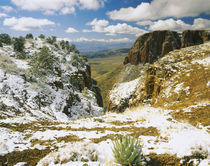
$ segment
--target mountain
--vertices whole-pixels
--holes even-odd
[[[124,64],[130,63],[136,65],[140,63],[144,64],[148,63],[152,64],[160,58],[167,54],[168,52],[188,46],[190,46],[204,43],[206,41],[210,40],[210,35],[209,31],[201,30],[187,30],[180,34],[174,31],[170,31],[164,30],[166,31],[156,31],[144,34],[137,39],[134,44],[131,48],[129,52],[127,57],[125,57],[124,62]],[[182,38],[180,36],[181,34]]]
[[[110,42],[112,43],[106,42],[97,42],[91,41],[93,42],[75,42],[76,47],[79,49],[82,54],[89,54],[100,51],[107,50],[123,48],[126,48],[131,47],[132,43],[128,42],[130,43],[116,43]]]
[[[90,68],[84,56],[79,55],[78,51],[68,46],[63,47],[65,42],[60,43],[55,41],[50,44],[44,39],[26,39],[23,52],[15,53],[12,45],[3,45],[0,49],[0,154],[0,165],[14,165],[18,166],[29,165],[33,166],[56,165],[90,166],[99,165],[119,165],[113,152],[113,146],[119,138],[126,135],[135,138],[141,145],[133,149],[131,145],[125,150],[141,153],[141,165],[158,166],[165,166],[174,165],[187,166],[191,165],[206,166],[210,161],[209,148],[210,144],[209,123],[209,68],[210,42],[208,41],[202,44],[174,50],[159,58],[152,64],[147,63],[135,65],[130,64],[122,65],[111,73],[110,71],[103,81],[110,85],[116,83],[108,93],[107,104],[110,112],[103,112],[103,108],[99,107],[102,103],[100,93],[95,81],[90,76]]]
[[[104,58],[116,56],[123,56],[127,55],[130,49],[131,48],[118,48],[120,49],[108,50],[104,50],[92,53],[86,54],[87,58]]]

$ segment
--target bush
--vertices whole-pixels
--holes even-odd
[[[26,39],[33,39],[33,35],[30,33],[26,35]]]
[[[87,60],[84,56],[77,54],[73,54],[71,57],[71,62],[72,66],[74,66],[78,68],[84,68],[86,65]]]
[[[4,33],[2,34],[0,34],[0,42],[6,44],[11,44],[11,39],[9,35]]]
[[[124,166],[129,166],[134,165],[141,164],[143,160],[141,146],[139,142],[136,138],[127,136],[123,136],[125,137],[121,137],[118,141],[117,139],[113,144],[113,148],[112,150],[115,158],[118,163]]]
[[[25,38],[24,38],[20,36],[19,38],[14,38],[14,44],[13,42],[14,47],[14,51],[22,53],[24,52],[24,46]]]
[[[52,44],[56,43],[56,36],[51,36],[53,37],[49,37],[45,40],[50,44]]]
[[[3,45],[0,41],[0,47],[3,47]]]
[[[42,34],[40,34],[39,37],[41,39],[45,39],[45,36]]]
[[[50,54],[49,48],[45,46],[44,46],[39,53],[38,53],[33,56],[31,61],[30,64],[32,66],[31,71],[32,74],[40,76],[45,75],[49,73],[53,73],[54,65],[56,61],[56,59],[54,55],[52,54]]]

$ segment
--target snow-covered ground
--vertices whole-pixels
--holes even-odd
[[[52,152],[39,161],[38,165],[75,165],[81,166],[85,163],[92,165],[116,165],[112,152],[112,141],[121,135],[131,135],[139,138],[143,147],[143,154],[148,155],[152,152],[158,154],[162,154],[166,153],[170,155],[176,154],[178,158],[183,158],[186,156],[191,156],[196,153],[198,153],[209,158],[202,162],[203,164],[210,162],[210,135],[207,127],[199,126],[197,128],[187,123],[182,123],[175,120],[170,114],[172,110],[164,110],[160,108],[155,108],[147,106],[141,106],[131,109],[127,109],[123,114],[109,113],[99,117],[82,119],[70,122],[66,122],[39,124],[39,122],[35,122],[31,124],[21,124],[5,122],[4,120],[0,120],[0,132],[2,133],[0,136],[0,156],[15,151],[22,151],[28,149],[34,149],[36,148],[40,150],[50,147]],[[23,130],[18,129],[18,124],[21,129],[21,125],[29,125]],[[194,164],[199,163],[199,159],[195,159]],[[53,150],[58,148],[58,150],[53,151]],[[25,162],[24,160],[18,162]]]

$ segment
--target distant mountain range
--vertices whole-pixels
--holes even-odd
[[[104,58],[118,56],[127,56],[130,49],[130,47],[126,47],[126,48],[113,49],[109,50],[104,50],[91,53],[88,53],[86,54],[87,58]]]
[[[95,42],[77,42],[79,43],[75,43],[77,49],[83,54],[87,54],[94,53],[99,51],[108,50],[114,49],[125,48],[129,48],[131,47],[133,43],[111,43]]]

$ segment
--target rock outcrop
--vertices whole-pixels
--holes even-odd
[[[16,52],[13,52],[12,46],[4,45],[0,50],[0,119],[15,116],[17,118],[23,117],[28,120],[30,119],[43,120],[64,120],[75,119],[79,117],[85,117],[99,115],[103,112],[101,97],[99,89],[94,81],[92,81],[90,69],[87,59],[80,55],[72,52],[68,53],[60,47],[58,42],[54,45],[47,43],[45,39],[38,38],[37,40],[27,39],[25,45],[25,52],[27,56],[27,59],[16,59]],[[57,60],[52,68],[53,72],[38,77],[29,71],[32,67],[30,63],[31,59],[43,46],[47,46],[50,50],[50,54],[55,56]]]
[[[173,31],[155,31],[153,32],[144,34],[137,39],[134,44],[130,50],[128,54],[128,57],[125,58],[124,63],[125,64],[130,63],[134,65],[136,65],[140,63],[145,64],[145,63],[149,63],[151,64],[158,60],[161,56],[162,57],[169,52],[175,49],[179,49],[181,46],[181,41],[178,33]]]
[[[209,31],[201,30],[187,30],[183,32],[182,35],[182,48],[190,46],[197,45],[204,43],[205,41],[209,41],[210,39],[210,33]]]
[[[107,105],[108,105],[110,111],[119,111],[121,112],[127,108],[135,105],[147,103],[156,106],[164,107],[172,109],[178,109],[204,102],[204,101],[208,103],[210,94],[210,89],[209,91],[210,83],[209,84],[210,77],[209,68],[210,56],[210,41],[200,45],[188,47],[177,50],[172,51],[163,57],[153,64],[149,65],[145,65],[144,70],[145,72],[137,79],[132,82],[130,85],[129,82],[120,84],[116,84],[110,92]]]

